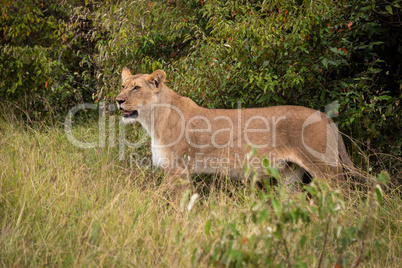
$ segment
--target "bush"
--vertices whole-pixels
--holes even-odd
[[[67,0],[62,2],[56,1],[10,1],[1,6],[1,14],[0,23],[2,30],[0,34],[1,45],[0,54],[0,98],[21,105],[23,109],[27,110],[32,118],[41,118],[40,114],[55,116],[63,115],[70,108],[77,103],[88,101],[96,91],[91,60],[97,38],[89,40],[88,35],[92,33],[93,27],[90,20],[84,15],[88,8],[84,8],[74,1]]]
[[[346,219],[349,198],[340,191],[335,191],[321,181],[318,185],[315,181],[305,187],[306,192],[289,196],[286,190],[282,189],[275,191],[270,188],[269,182],[265,183],[268,191],[257,191],[258,200],[249,205],[249,209],[243,212],[234,220],[224,223],[217,217],[212,217],[205,223],[205,233],[211,239],[202,246],[201,250],[196,250],[193,256],[195,261],[206,257],[210,263],[218,266],[235,267],[313,267],[355,267],[371,258],[376,252],[380,251],[383,243],[381,238],[376,237],[376,229],[372,228],[383,201],[383,196],[381,187],[378,183],[373,190],[369,191],[365,206],[365,218],[350,221]],[[211,232],[211,228],[215,229],[214,235]],[[244,230],[238,229],[247,226]],[[362,196],[357,198],[366,198]]]
[[[401,24],[398,20],[401,10],[399,0],[392,3],[371,0],[314,2],[308,1],[210,1],[182,0],[146,2],[116,1],[112,2],[63,0],[65,4],[28,2],[22,6],[18,0],[3,6],[0,24],[4,30],[2,34],[0,98],[25,103],[24,107],[36,112],[55,110],[57,114],[65,114],[65,110],[78,102],[102,100],[114,101],[120,87],[120,72],[123,67],[129,67],[133,73],[149,73],[161,67],[168,73],[168,85],[179,93],[191,98],[204,107],[217,108],[236,108],[240,102],[243,107],[256,107],[287,104],[306,106],[322,110],[329,105],[340,108],[333,113],[342,131],[362,143],[364,157],[371,157],[379,152],[390,154],[388,166],[392,175],[398,174],[397,162],[392,157],[401,155],[401,142],[399,131],[401,120],[400,104],[402,81],[401,65],[402,37]],[[372,159],[374,172],[384,168],[378,159]],[[362,156],[354,152],[355,161]]]

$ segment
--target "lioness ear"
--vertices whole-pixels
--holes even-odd
[[[155,86],[155,88],[160,90],[162,88],[161,84],[162,85],[166,78],[166,73],[162,70],[155,70],[147,79],[147,81]]]
[[[128,68],[124,68],[122,72],[122,78],[123,82],[128,76],[131,76],[131,73]]]

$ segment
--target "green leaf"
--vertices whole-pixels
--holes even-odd
[[[242,267],[243,257],[241,251],[238,251],[237,254],[236,258],[237,264],[238,267]]]
[[[251,215],[251,219],[254,224],[258,223],[257,222],[257,218],[256,213],[254,213]]]
[[[259,221],[261,224],[266,218],[267,220],[268,214],[268,213],[267,209],[263,209],[261,212],[260,210]]]
[[[340,51],[335,47],[331,47],[330,50],[334,53],[339,54]]]
[[[99,227],[98,223],[95,222],[93,225],[92,234],[92,238],[91,243],[94,244],[98,235]]]
[[[378,99],[383,100],[388,100],[392,98],[391,96],[387,95],[381,95],[383,96],[379,96]]]
[[[329,59],[325,58],[322,60],[322,63],[327,69],[328,65],[328,60]]]
[[[208,219],[205,225],[205,233],[208,235],[210,235],[211,221],[211,219]]]
[[[383,204],[383,197],[382,190],[380,185],[376,185],[375,191],[377,199],[377,200],[382,207]]]
[[[269,160],[265,157],[264,156],[262,161],[263,163],[263,167],[266,169],[270,167]]]
[[[295,267],[300,268],[308,268],[308,265],[306,263],[298,261]]]
[[[388,178],[389,176],[387,172],[386,171],[382,171],[382,172],[378,174],[376,179],[378,180],[376,181],[387,184],[388,182]]]
[[[279,216],[280,216],[281,212],[281,207],[279,201],[275,199],[272,200],[272,205],[276,214]]]
[[[379,73],[383,70],[381,69],[376,68],[378,69],[373,69],[373,73]]]
[[[232,222],[231,224],[230,222],[229,227],[233,233],[234,235],[238,236],[239,234],[239,233],[236,229],[234,224]]]
[[[270,170],[269,174],[275,178],[279,178],[279,174],[278,169],[274,168],[269,168],[269,172]]]
[[[301,250],[303,248],[307,240],[306,236],[304,235],[302,235],[300,239],[299,243]]]
[[[140,208],[138,208],[135,216],[131,226],[133,226],[136,222],[139,216],[140,212]]]
[[[392,6],[390,5],[388,5],[385,7],[389,14],[393,15],[393,13]]]
[[[257,150],[254,146],[252,149],[252,155],[255,156],[257,155]]]

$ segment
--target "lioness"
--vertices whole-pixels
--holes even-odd
[[[152,160],[154,165],[165,169],[171,174],[207,174],[222,172],[232,177],[240,177],[244,175],[245,165],[262,175],[266,172],[267,164],[278,169],[289,184],[300,179],[306,171],[313,178],[343,178],[343,166],[339,160],[339,155],[345,166],[352,170],[353,165],[346,151],[345,146],[336,126],[330,118],[323,113],[309,108],[297,106],[279,106],[263,108],[239,109],[207,109],[199,106],[189,98],[181,96],[164,84],[166,76],[165,71],[157,70],[151,74],[139,74],[133,75],[125,68],[122,72],[122,90],[116,99],[120,109],[124,110],[123,122],[128,123],[139,122],[151,137],[152,143]],[[250,154],[253,149],[256,153]]]

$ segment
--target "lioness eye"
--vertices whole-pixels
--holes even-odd
[[[132,89],[135,90],[139,90],[141,88],[138,86],[136,86]]]

